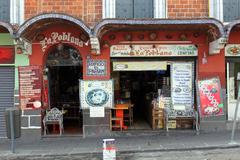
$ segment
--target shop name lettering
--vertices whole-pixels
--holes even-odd
[[[72,33],[66,32],[60,33],[56,32],[52,32],[50,37],[45,37],[44,40],[40,41],[43,53],[44,52],[45,52],[47,47],[50,45],[56,44],[57,43],[63,41],[71,43],[80,47],[83,47],[83,41],[82,41],[78,38],[77,38],[70,34]]]
[[[169,47],[169,48],[164,47],[150,48],[143,48],[139,47],[131,49],[117,46],[118,47],[113,47],[111,54],[111,56],[192,56],[196,55],[196,49],[191,47],[178,47],[174,48]]]
[[[117,54],[116,55],[120,54],[122,55],[137,56],[171,56],[176,54],[172,54],[174,53],[170,51],[163,51],[160,49],[153,49],[149,50],[134,50],[130,52],[126,53],[128,52],[116,52],[111,54],[113,55]],[[176,55],[177,55],[181,56],[180,55],[186,56],[185,55],[187,56],[188,55],[194,55],[194,52],[192,51],[178,51]]]

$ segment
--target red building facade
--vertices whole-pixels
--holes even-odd
[[[196,81],[213,77],[219,77],[223,94],[226,90],[225,63],[225,57],[223,47],[225,37],[225,33],[223,24],[217,20],[208,18],[208,0],[191,1],[179,0],[169,0],[166,6],[167,14],[169,19],[102,19],[104,10],[106,9],[101,1],[93,0],[89,1],[85,0],[65,1],[46,1],[27,0],[25,3],[25,16],[28,20],[20,26],[16,34],[16,38],[21,38],[31,43],[32,47],[32,52],[28,57],[30,66],[38,66],[43,70],[41,89],[42,97],[41,106],[44,110],[56,107],[60,109],[66,110],[65,116],[66,130],[70,131],[72,126],[77,131],[73,133],[82,134],[85,136],[109,135],[111,128],[111,110],[108,106],[103,117],[91,118],[89,109],[82,111],[81,96],[78,80],[89,81],[107,81],[113,79],[115,83],[114,88],[113,105],[122,100],[121,93],[117,88],[123,84],[116,85],[115,73],[123,77],[130,74],[129,78],[136,76],[154,77],[161,76],[166,76],[167,83],[175,83],[172,79],[174,65],[181,63],[191,64],[192,69],[189,81],[192,99],[188,97],[192,107],[191,116],[193,121],[194,112],[200,106],[197,97],[197,92]],[[122,70],[114,71],[114,66],[117,62],[124,62],[125,67],[131,63],[142,65],[146,64],[151,68],[151,62],[155,62],[161,64],[160,68],[155,68],[153,72],[143,72],[140,74],[133,70],[134,74]],[[45,113],[38,109],[28,110],[24,112],[26,117],[39,117],[36,124],[22,127],[27,130],[36,130],[39,137],[43,134],[43,120]],[[113,56],[113,50],[114,46],[120,46],[119,52],[126,53],[129,49],[134,52],[135,48],[148,47],[144,52],[144,55],[139,54],[134,56]],[[178,50],[172,51],[180,46],[193,48],[193,55],[186,55],[186,50],[180,55],[174,55]],[[163,53],[158,53],[162,45],[173,52],[173,55],[161,55]],[[205,118],[202,124],[207,126],[209,121],[215,120],[215,118]],[[226,116],[221,116],[216,118],[224,123]],[[139,85],[133,80],[130,87],[134,88],[134,84]],[[138,79],[147,83],[147,78]],[[183,125],[178,124],[178,119],[174,122],[182,128]],[[152,52],[150,56],[145,55],[145,52]],[[146,112],[141,109],[134,113]],[[167,85],[169,91],[173,89],[170,85]],[[73,97],[71,100],[77,103],[72,103],[67,99]],[[136,102],[134,110],[137,108],[139,102]],[[50,128],[52,133],[55,133],[54,128]],[[159,93],[155,86],[155,94]],[[184,111],[178,114],[185,115]],[[124,92],[125,96],[130,93]],[[23,105],[22,109],[27,109]],[[53,11],[57,13],[49,13]],[[153,55],[156,51],[157,55]],[[65,81],[68,81],[67,86]]]

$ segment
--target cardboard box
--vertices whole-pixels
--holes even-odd
[[[158,120],[156,124],[156,128],[159,129],[163,129],[164,128],[164,124],[163,119],[159,120]]]
[[[176,120],[169,120],[168,123],[168,128],[171,129],[176,129]]]

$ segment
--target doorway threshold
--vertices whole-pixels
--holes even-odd
[[[154,130],[146,129],[139,129],[133,130],[133,129],[131,130],[115,131],[111,131],[111,136],[121,137],[121,136],[125,137],[123,136],[130,136],[128,137],[135,136],[142,136],[159,135],[164,135],[175,134],[173,135],[178,134],[196,134],[196,130],[192,129],[181,129],[169,130],[168,132],[164,129],[158,129]]]
[[[83,135],[84,134],[65,134],[61,135],[57,134],[52,134],[50,135],[43,135],[40,137],[45,138],[60,138],[73,137],[81,137],[82,139]]]

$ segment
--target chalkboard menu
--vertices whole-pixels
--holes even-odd
[[[20,104],[22,109],[32,109],[36,107],[34,104],[39,104],[41,101],[41,71],[40,66],[25,66],[23,67],[19,67],[19,84],[20,100]]]

